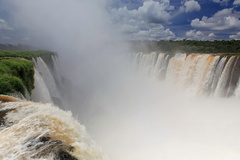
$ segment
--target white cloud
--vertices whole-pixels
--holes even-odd
[[[137,33],[133,34],[133,35],[132,39],[136,39],[141,40],[141,39],[154,40],[170,40],[175,38],[176,37],[174,33],[170,30],[168,29],[164,29],[154,28],[156,29],[142,30],[141,30]]]
[[[227,9],[224,9],[216,13],[213,17],[209,17],[203,16],[201,20],[197,18],[191,21],[191,26],[195,28],[203,29],[218,30],[240,29],[240,25],[239,14],[240,12],[237,12],[235,11],[231,8]]]
[[[230,35],[229,38],[231,39],[240,40],[240,32],[239,32],[234,35]]]
[[[223,4],[228,4],[229,0],[212,0],[213,2]]]
[[[4,19],[0,19],[0,30],[13,30]]]
[[[207,34],[200,31],[194,30],[189,30],[191,31],[187,31],[185,34],[185,37],[190,40],[211,40],[215,38],[217,36],[213,33]]]
[[[208,34],[208,37],[211,39],[213,39],[217,36],[213,33],[209,33],[211,34]]]
[[[156,2],[152,0],[147,1],[143,2],[143,6],[142,6],[135,10],[128,10],[127,7],[124,7],[116,9],[112,9],[112,11],[111,11],[113,15],[115,20],[119,21],[126,19],[132,19],[141,20],[145,21],[149,23],[167,23],[171,17],[170,12],[170,11],[174,9],[174,7],[170,5],[170,4],[169,0],[161,0],[160,2]]]
[[[131,22],[124,24],[121,25],[121,31],[125,36],[126,39],[130,39],[139,40],[143,39],[148,40],[168,40],[173,39],[176,37],[174,33],[170,30],[169,29],[165,29],[161,24],[148,24],[142,21],[141,22],[135,21],[131,21]]]
[[[190,1],[186,1],[184,4],[185,12],[189,12],[198,11],[202,8],[201,7],[197,1],[191,0]]]
[[[240,5],[240,0],[235,0],[233,3],[233,5]]]
[[[142,6],[136,9],[132,10],[130,10],[126,7],[112,9],[111,12],[113,22],[119,25],[121,29],[121,32],[126,34],[128,38],[133,39],[170,39],[175,38],[175,34],[171,31],[169,29],[165,29],[162,25],[162,24],[169,23],[169,21],[171,17],[171,12],[173,11],[174,7],[170,5],[170,1],[168,0],[162,0],[158,2],[156,2],[152,0],[147,0],[149,1],[144,1]]]

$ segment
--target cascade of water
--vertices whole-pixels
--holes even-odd
[[[37,57],[35,63],[36,61],[36,68],[39,72],[43,78],[45,83],[46,83],[47,87],[48,87],[51,94],[52,95],[54,95],[56,92],[56,84],[52,74],[50,70],[46,64],[41,57]]]
[[[35,67],[38,72],[38,77],[41,77],[43,81],[43,82],[40,83],[44,83],[47,88],[50,95],[50,97],[48,94],[42,95],[40,96],[45,96],[45,97],[49,96],[53,101],[56,104],[60,106],[62,106],[61,97],[59,93],[58,89],[56,85],[57,84],[60,82],[60,76],[58,72],[59,70],[57,69],[54,74],[51,71],[44,61],[41,57],[37,57],[36,59],[33,59],[33,61],[35,65]],[[55,66],[53,69],[54,70],[55,68],[57,64],[57,63],[54,59],[53,62],[53,66]],[[59,82],[56,83],[54,76],[57,75],[57,80],[59,77]],[[33,101],[38,101],[36,97],[39,95],[34,95]],[[42,91],[37,91],[38,88],[36,88],[34,92],[37,93],[41,92]],[[47,99],[46,97],[45,99]]]
[[[62,83],[61,72],[61,66],[58,58],[54,55],[52,55],[51,58],[52,58],[53,66],[52,72],[53,72],[55,80],[56,78],[56,82],[58,86],[59,87],[60,87]]]
[[[148,70],[149,76],[153,76],[154,74],[154,70],[157,58],[157,56],[158,56],[156,52],[152,52],[152,54],[151,52],[148,58],[149,59],[148,66]]]
[[[226,96],[226,91],[228,87],[229,83],[229,80],[232,68],[233,68],[235,58],[236,58],[235,56],[231,56],[227,62],[220,77],[217,85],[216,88],[214,95],[215,96],[219,97],[223,97]]]
[[[142,52],[139,52],[137,55],[137,65],[138,63],[137,68],[139,70],[143,70],[144,69],[143,66],[143,59],[144,61],[143,56],[144,56]]]
[[[50,103],[54,103],[53,102],[50,95],[49,91],[42,77],[36,69],[34,69],[34,84],[35,88],[32,90],[31,99],[36,102]]]
[[[172,57],[169,58],[168,54],[161,53],[157,54],[155,52],[147,54],[139,53],[136,56],[135,61],[138,62],[137,64],[139,70],[143,71],[149,75],[153,75],[155,77],[160,80],[166,76],[166,80],[175,84],[180,87],[184,88],[197,95],[202,95],[229,96],[233,95],[234,91],[236,96],[238,90],[235,91],[236,87],[239,83],[237,81],[239,76],[238,71],[240,71],[240,66],[238,64],[240,60],[236,60],[233,56],[229,58],[216,55],[206,54],[188,54],[190,55],[182,54],[176,54]],[[235,67],[238,65],[239,67]]]
[[[165,78],[168,66],[169,61],[171,57],[168,55],[166,55],[164,60],[162,72],[162,75],[164,75],[164,79]]]
[[[237,74],[237,77],[235,79],[237,80],[236,84],[236,88],[233,94],[234,96],[239,98],[240,96],[240,70],[239,72],[240,68],[240,58],[238,58],[237,65],[236,67],[237,73],[233,73],[234,75]]]
[[[226,63],[227,57],[222,57],[217,65],[216,69],[215,74],[211,88],[211,94],[212,96],[215,92],[215,90],[217,86],[218,82],[223,71],[224,67]]]
[[[198,95],[206,94],[210,94],[210,87],[212,84],[214,76],[215,69],[219,60],[220,57],[219,56],[207,55],[203,55],[198,62],[197,65],[195,73],[193,77],[194,77],[194,86],[196,86],[196,92],[194,92]]]
[[[134,63],[138,69],[140,67],[140,63],[141,55],[143,54],[139,53],[136,53],[135,57],[134,58]]]
[[[239,57],[235,57],[235,60],[230,73],[229,78],[229,83],[228,87],[226,91],[226,97],[230,97],[230,96],[234,95],[235,90],[236,90],[239,77],[240,68],[239,63],[240,62]]]
[[[181,75],[181,72],[184,66],[186,57],[186,54],[177,54],[169,60],[169,62],[166,74],[166,80],[170,82],[172,82],[176,84],[179,84],[178,81]]]
[[[182,87],[187,88],[191,87],[193,83],[193,80],[197,65],[198,62],[201,57],[200,55],[194,54],[190,54],[192,55],[188,55],[186,59],[183,67],[181,71],[180,70],[181,77],[180,75],[178,83],[182,86]]]
[[[240,78],[239,78],[236,90],[235,89],[234,96],[236,97],[240,97]]]
[[[207,55],[203,55],[193,54],[186,56],[186,54],[178,54],[171,58],[171,59],[168,66],[167,75],[168,80],[172,81],[173,82],[179,86],[184,88],[188,88],[192,93],[197,94],[203,94],[210,93],[209,87],[212,85],[215,71],[215,69],[220,58],[219,56]]]
[[[154,72],[154,68],[156,63],[157,57],[157,53],[155,52],[151,52],[153,53],[146,54],[142,53],[138,53],[136,54],[135,63],[138,64],[138,66],[137,64],[139,70],[142,71],[148,75],[148,76],[152,76]]]
[[[154,69],[153,73],[159,80],[163,75],[163,70],[165,66],[164,67],[165,63],[164,65],[165,59],[165,54],[164,53],[160,53],[158,56]]]

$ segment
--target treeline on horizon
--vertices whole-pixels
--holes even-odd
[[[190,40],[164,41],[165,40],[159,41],[140,41],[135,40],[137,41],[130,41],[132,51],[145,52],[150,52],[154,51],[168,53],[178,53],[176,52],[185,53],[211,53],[232,54],[240,54],[240,40],[224,40],[204,41]]]
[[[174,40],[176,41],[169,40],[171,41],[163,40],[158,41],[150,40],[138,40],[128,41],[130,42],[132,51],[143,52],[150,52],[155,51],[167,53],[174,53],[178,52],[185,53],[211,53],[232,54],[240,54],[240,40],[220,40],[208,41],[188,40],[185,39],[181,40]],[[38,50],[34,47],[29,45],[21,44],[14,45],[12,44],[0,44],[0,50],[20,50],[24,51],[31,50]]]
[[[22,44],[21,45],[20,43],[16,45],[12,44],[0,44],[0,50],[36,50],[36,48],[30,45]]]

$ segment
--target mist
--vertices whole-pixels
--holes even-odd
[[[185,160],[189,159],[200,160],[223,160],[240,158],[239,149],[240,138],[238,134],[240,130],[239,99],[224,99],[200,97],[196,97],[168,83],[150,79],[144,74],[136,74],[135,69],[127,55],[129,51],[128,45],[122,39],[117,26],[113,24],[107,10],[110,1],[98,0],[66,0],[10,0],[5,2],[5,6],[10,12],[13,27],[25,30],[29,39],[28,43],[55,51],[59,54],[63,72],[70,88],[63,90],[65,107],[73,112],[81,124],[85,125],[88,132],[111,160],[157,160],[161,159],[170,160]]]

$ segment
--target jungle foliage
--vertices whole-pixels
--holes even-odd
[[[160,51],[166,53],[174,53],[178,52],[185,53],[211,53],[232,54],[240,54],[240,40],[224,40],[206,41],[186,40],[181,40],[177,41],[131,41],[132,50],[137,51],[149,52],[152,51]]]
[[[0,94],[9,94],[19,92],[25,95],[25,90],[26,90],[30,93],[31,91],[34,87],[34,71],[33,62],[29,60],[24,59],[12,58],[11,59],[7,58],[0,58]]]
[[[21,93],[23,96],[27,90],[30,94],[34,87],[34,65],[32,59],[36,57],[41,57],[44,59],[50,59],[52,55],[56,53],[49,51],[33,51],[13,50],[0,50],[0,94],[5,94],[7,95],[17,93]]]
[[[0,57],[16,57],[28,59],[30,60],[35,57],[38,57],[46,55],[50,55],[57,54],[51,51],[40,50],[38,51],[29,51],[13,50],[0,50]]]

